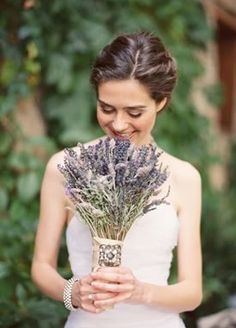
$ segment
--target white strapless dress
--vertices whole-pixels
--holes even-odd
[[[171,205],[161,204],[156,209],[149,212],[136,220],[126,236],[122,251],[122,265],[130,268],[133,272],[137,279],[153,284],[164,286],[168,284],[169,273],[173,254],[172,253],[177,243],[179,227],[179,222],[175,210]],[[115,305],[113,309],[97,314],[90,313],[82,310],[70,313],[64,328],[123,328],[127,327],[140,328],[183,328],[185,327],[178,313],[167,311],[153,306],[147,306],[143,304],[132,304],[123,303]],[[79,278],[84,276],[91,272],[92,244],[91,236],[88,227],[84,223],[74,216],[67,227],[66,236],[69,258],[73,275]]]

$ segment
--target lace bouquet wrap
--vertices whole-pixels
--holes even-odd
[[[73,203],[79,218],[81,219],[89,226],[93,241],[93,250],[92,269],[103,266],[117,266],[121,265],[122,253],[122,243],[127,233],[135,220],[140,216],[155,208],[160,204],[165,202],[169,191],[162,197],[157,197],[161,191],[160,187],[166,180],[168,176],[167,168],[163,168],[159,160],[161,154],[154,144],[136,146],[126,139],[111,138],[107,137],[102,139],[96,144],[85,147],[83,144],[78,144],[79,149],[78,153],[70,148],[65,149],[64,165],[58,165],[59,171],[64,175],[65,181],[65,190],[66,194]]]

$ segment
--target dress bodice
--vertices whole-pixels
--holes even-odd
[[[162,204],[155,209],[137,218],[128,232],[125,238],[122,251],[122,265],[130,268],[133,272],[136,278],[145,282],[164,286],[168,284],[169,273],[173,254],[173,250],[177,244],[179,227],[179,221],[175,211],[172,205]],[[184,326],[177,313],[175,313],[140,304],[135,305],[134,304],[117,304],[114,309],[97,314],[92,314],[81,310],[71,313],[66,324],[65,328],[110,328],[115,327],[119,328],[124,327],[146,327],[179,328]],[[81,277],[86,275],[91,272],[92,258],[92,238],[88,227],[81,219],[74,216],[68,225],[66,232],[66,238],[71,268],[74,276]]]

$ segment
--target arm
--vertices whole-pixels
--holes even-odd
[[[137,281],[130,270],[123,268],[114,268],[104,269],[96,273],[92,274],[95,279],[105,279],[109,281],[119,282],[119,284],[108,284],[95,282],[91,283],[98,288],[103,288],[110,291],[119,292],[120,294],[112,300],[100,301],[98,300],[94,303],[100,306],[127,300],[128,301],[142,303],[175,311],[180,312],[193,310],[200,304],[202,296],[202,279],[201,256],[200,233],[201,197],[201,182],[199,174],[191,165],[185,163],[184,173],[176,184],[177,184],[176,192],[179,196],[180,212],[179,214],[180,226],[177,257],[178,255],[178,283],[167,286],[158,286],[151,284]]]
[[[31,273],[34,282],[43,293],[52,298],[59,301],[63,301],[63,291],[66,280],[61,277],[56,270],[57,266],[57,260],[60,243],[61,238],[66,220],[66,213],[65,209],[66,203],[64,193],[63,182],[62,177],[57,169],[57,165],[60,160],[60,153],[53,156],[48,162],[42,184],[40,202],[40,209],[39,222],[36,236],[34,256],[33,257]]]
[[[31,271],[32,279],[41,291],[48,296],[58,301],[63,302],[63,294],[66,281],[57,271],[57,261],[61,238],[67,218],[66,207],[69,202],[66,198],[64,192],[63,177],[57,168],[57,164],[62,162],[63,157],[63,153],[58,153],[51,158],[47,165],[41,188],[40,212],[39,223],[36,236],[35,247]],[[92,278],[90,274],[84,277],[79,277],[81,280],[73,285],[72,294],[72,303],[75,306],[80,307],[86,311],[97,313],[101,312],[103,309],[97,309],[89,297],[90,294],[94,294],[97,292],[96,288],[91,286]],[[110,297],[115,295],[112,293],[100,293],[101,297]]]

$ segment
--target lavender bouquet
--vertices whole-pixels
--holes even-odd
[[[117,266],[121,264],[121,260],[122,242],[134,221],[140,216],[155,208],[161,203],[166,202],[167,192],[165,196],[157,198],[160,193],[160,188],[166,180],[168,175],[167,168],[162,168],[159,158],[161,154],[153,144],[145,145],[138,147],[131,143],[128,139],[122,140],[117,138],[113,139],[107,137],[100,140],[97,144],[86,147],[82,144],[78,144],[80,152],[79,156],[73,149],[65,149],[64,165],[58,165],[58,168],[65,178],[65,190],[66,194],[74,204],[76,212],[81,220],[89,226],[93,239],[93,268],[100,266]]]

